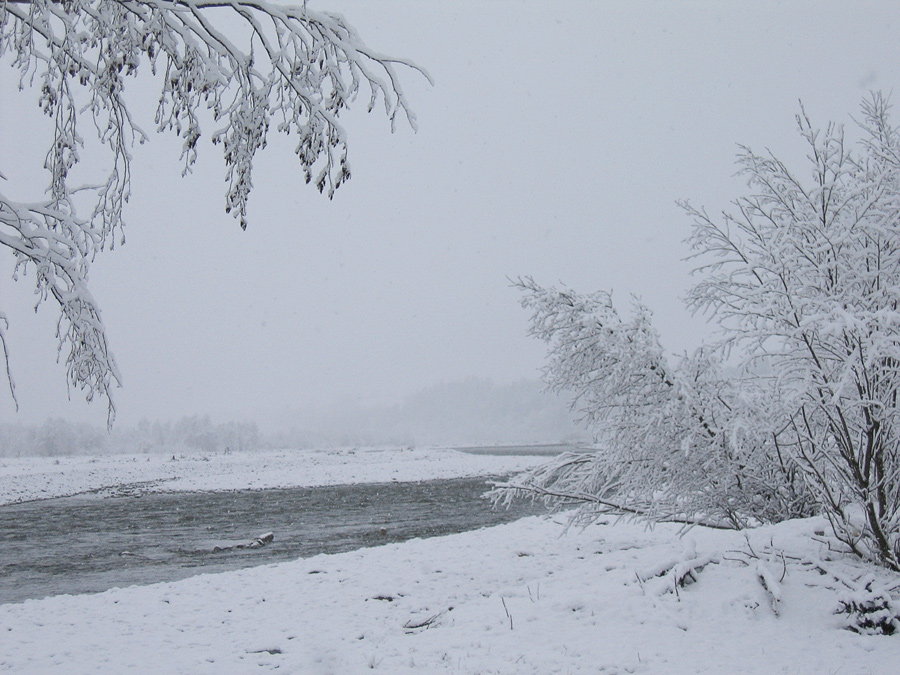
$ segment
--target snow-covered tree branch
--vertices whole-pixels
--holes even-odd
[[[524,295],[522,305],[531,310],[531,333],[548,344],[549,358],[543,374],[551,390],[572,392],[572,406],[593,431],[599,450],[591,454],[566,455],[510,481],[500,492],[499,497],[529,496],[542,499],[554,506],[581,504],[580,517],[590,519],[599,511],[611,509],[653,518],[740,528],[754,522],[772,522],[788,515],[808,514],[811,503],[796,468],[779,460],[764,400],[757,388],[725,376],[713,349],[669,361],[651,324],[650,310],[635,301],[631,318],[623,321],[607,293],[583,295],[569,289],[542,288],[529,278],[516,282]]]
[[[900,570],[900,432],[898,428],[900,369],[900,135],[890,126],[888,101],[877,94],[863,104],[861,152],[854,154],[846,147],[843,130],[834,124],[817,131],[804,113],[797,117],[798,128],[807,145],[813,180],[802,181],[777,159],[744,151],[739,161],[754,193],[737,201],[737,216],[725,215],[720,225],[700,211],[686,206],[694,221],[692,245],[705,264],[701,269],[705,278],[694,288],[687,301],[697,310],[710,312],[724,328],[724,345],[739,348],[746,358],[774,374],[773,389],[781,400],[783,427],[779,440],[805,472],[837,535],[850,547]]]
[[[545,377],[552,389],[572,391],[575,405],[595,432],[600,450],[586,458],[565,458],[510,481],[502,495],[532,494],[557,505],[581,502],[588,517],[599,504],[656,518],[711,521],[736,525],[787,518],[820,510],[830,518],[836,535],[855,552],[900,570],[900,200],[900,134],[890,125],[888,102],[877,93],[862,104],[862,141],[851,151],[839,125],[816,129],[803,111],[797,118],[798,130],[807,145],[812,177],[799,177],[774,155],[759,155],[745,148],[738,159],[751,193],[734,201],[735,211],[716,219],[687,203],[681,204],[694,223],[691,239],[700,278],[686,299],[691,310],[707,313],[722,328],[718,342],[670,365],[650,324],[648,310],[637,304],[631,320],[622,320],[605,293],[582,296],[568,290],[544,289],[530,280],[519,281],[524,306],[532,310],[532,333],[550,345]],[[719,365],[731,358],[731,373]]]
[[[110,402],[110,423],[115,415],[109,388],[122,379],[109,350],[98,307],[87,287],[88,269],[97,253],[123,239],[124,207],[130,196],[132,144],[149,139],[133,118],[125,94],[127,80],[148,68],[160,87],[155,117],[156,130],[176,133],[182,140],[183,172],[190,172],[196,161],[203,115],[219,125],[208,137],[223,148],[227,181],[225,208],[245,229],[255,153],[266,145],[271,129],[295,137],[295,152],[306,180],[330,197],[351,176],[347,150],[348,136],[338,116],[363,91],[370,111],[381,103],[393,129],[401,118],[415,128],[416,122],[396,73],[398,64],[426,73],[410,62],[388,57],[369,49],[341,15],[254,0],[0,0],[0,57],[17,69],[20,88],[38,87],[40,110],[54,123],[44,162],[49,177],[45,200],[31,202],[0,191],[0,243],[13,250],[17,274],[34,270],[39,302],[51,296],[60,304],[59,349],[69,348],[66,362],[69,386],[86,390],[88,400],[98,393]],[[105,151],[105,178],[83,186],[78,169],[92,136]],[[0,337],[6,355],[5,332]]]

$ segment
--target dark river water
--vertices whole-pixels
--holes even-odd
[[[0,604],[53,595],[98,592],[117,587],[177,580],[201,573],[223,571],[422,537],[439,536],[510,521],[543,510],[524,502],[496,510],[481,496],[489,487],[490,477],[416,482],[227,492],[167,493],[112,497],[87,495],[0,506]],[[271,531],[275,540],[260,548],[236,548]]]

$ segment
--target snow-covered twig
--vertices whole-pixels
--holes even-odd
[[[766,593],[771,609],[776,616],[779,616],[782,597],[781,585],[765,564],[761,561],[757,561],[755,569],[756,578],[759,582]]]
[[[681,557],[665,560],[651,568],[635,573],[638,581],[645,592],[648,588],[653,595],[662,595],[666,593],[678,593],[679,589],[697,582],[701,571],[708,565],[718,561],[711,555],[697,555],[693,543],[688,543]]]

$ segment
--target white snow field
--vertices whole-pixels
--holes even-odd
[[[565,516],[527,518],[508,525],[95,595],[54,597],[0,606],[0,671],[13,673],[896,673],[900,663],[900,636],[866,635],[844,629],[846,618],[833,612],[852,587],[895,591],[900,577],[834,551],[823,519],[795,521],[740,533],[666,524],[652,528],[608,518],[585,528],[565,528]],[[340,458],[370,461],[359,463],[360,476],[470,460],[449,451],[385,451],[350,455],[320,453],[318,467],[339,465]],[[493,472],[509,458],[476,457]],[[183,474],[180,484],[214,485]],[[224,470],[219,475],[238,485],[241,476]],[[405,468],[399,457],[422,456]],[[262,470],[248,478],[265,484]]]
[[[0,504],[5,504],[72,495],[90,491],[114,490],[127,485],[130,490],[159,491],[190,491],[256,489],[402,481],[414,481],[508,473],[522,470],[546,461],[546,457],[474,455],[447,448],[363,448],[359,449],[281,450],[256,452],[118,455],[94,456],[0,458]]]

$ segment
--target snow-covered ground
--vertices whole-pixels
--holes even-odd
[[[222,574],[198,576],[181,582],[115,590],[92,596],[63,596],[0,606],[0,669],[17,673],[244,673],[277,671],[288,673],[539,673],[895,673],[900,662],[900,637],[860,635],[841,629],[841,618],[832,614],[844,586],[831,572],[849,581],[874,571],[861,564],[828,556],[827,546],[809,539],[824,523],[813,519],[756,530],[748,534],[695,529],[681,539],[673,525],[648,530],[636,524],[601,524],[563,534],[560,522],[531,517],[509,525]],[[708,558],[712,561],[696,574],[696,582],[676,591],[670,576],[653,576],[672,562]],[[760,568],[768,576],[778,602],[759,583]]]
[[[653,528],[609,519],[586,528],[565,530],[563,516],[548,519],[533,517],[497,527],[220,574],[199,576],[179,582],[112,590],[98,595],[57,597],[0,606],[0,671],[19,673],[227,673],[279,672],[324,674],[385,673],[896,673],[900,659],[900,636],[862,635],[843,629],[845,618],[833,613],[850,587],[890,588],[900,577],[831,551],[823,519],[796,521],[743,533],[694,528],[686,533],[669,524]],[[486,461],[492,474],[509,458],[456,457],[451,451],[387,451],[349,455],[322,452],[316,465],[326,475],[385,477],[412,475],[412,467],[444,471],[443,463]],[[237,467],[232,471],[186,471],[172,479],[173,485],[214,486],[213,474],[240,484]],[[248,478],[259,486],[278,477],[260,469]],[[128,481],[145,480],[122,470]],[[695,580],[681,587],[674,577]],[[66,489],[81,491],[73,478]],[[36,475],[52,475],[50,465]]]
[[[121,486],[150,491],[190,491],[252,489],[349,484],[367,482],[413,481],[507,473],[526,469],[547,459],[542,457],[474,455],[447,448],[364,448],[335,450],[287,450],[222,453],[114,455],[100,457],[18,458],[0,458],[0,505],[116,488]]]

